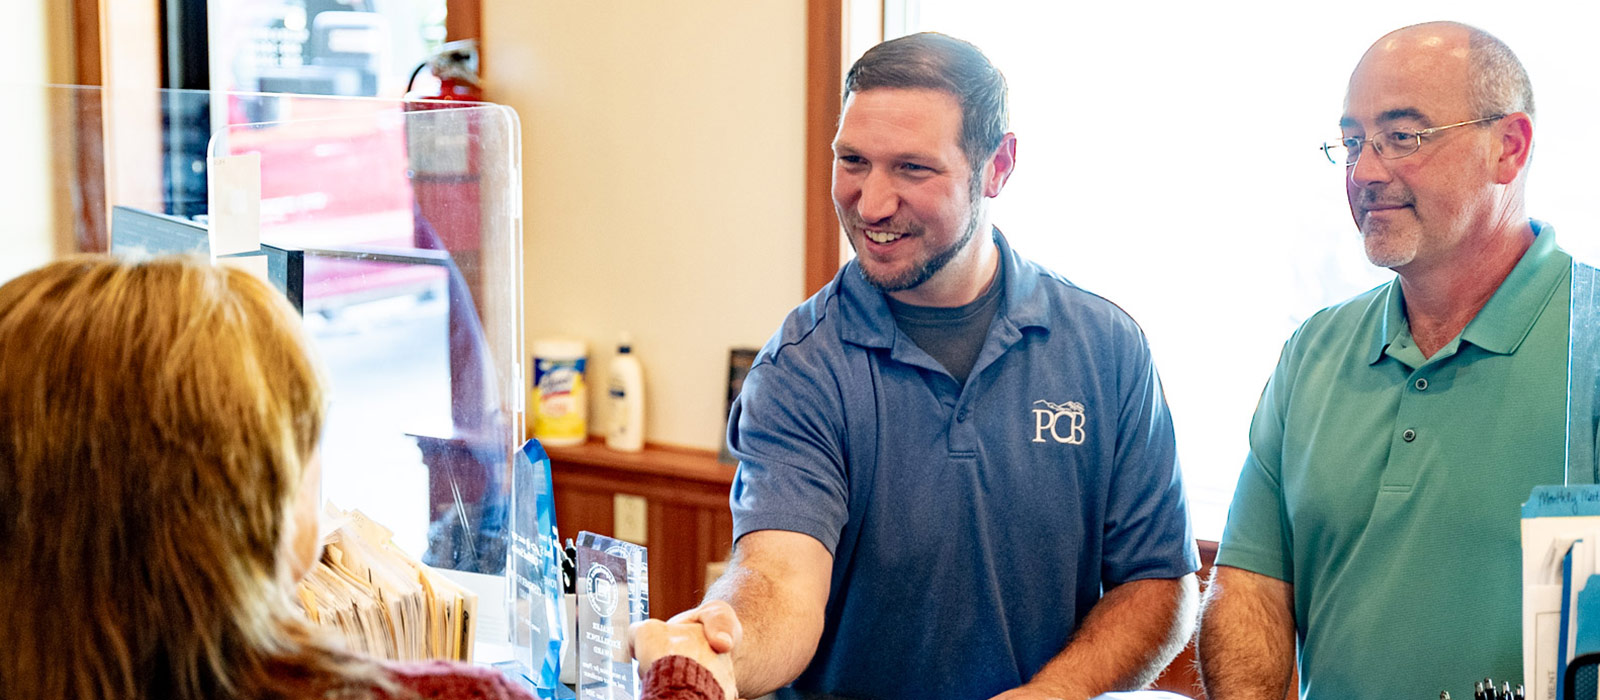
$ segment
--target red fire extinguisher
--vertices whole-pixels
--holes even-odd
[[[417,66],[408,80],[406,100],[433,100],[479,102],[484,101],[478,76],[479,54],[476,39],[467,39],[444,44],[439,52]],[[437,88],[427,89],[414,89],[416,81],[425,68],[440,82]],[[419,106],[418,110],[438,107]]]

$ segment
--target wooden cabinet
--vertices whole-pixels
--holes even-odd
[[[557,525],[563,538],[574,538],[581,529],[611,536],[615,534],[617,494],[645,499],[645,545],[649,551],[651,617],[664,619],[698,604],[705,592],[707,565],[727,560],[732,548],[732,522],[728,498],[735,467],[718,462],[712,452],[649,445],[640,453],[622,453],[607,449],[601,441],[591,439],[587,444],[570,447],[546,447],[551,459]]]

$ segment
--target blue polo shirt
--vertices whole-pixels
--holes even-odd
[[[1172,424],[1144,336],[1122,309],[1017,256],[997,231],[1005,295],[964,387],[898,329],[883,294],[866,282],[854,260],[826,287],[795,310],[757,356],[735,405],[728,439],[740,465],[731,493],[735,538],[763,529],[794,531],[815,537],[834,554],[832,585],[819,651],[794,687],[852,697],[979,698],[1021,685],[1062,649],[1104,589],[1136,579],[1180,577],[1198,568],[1176,455]]]

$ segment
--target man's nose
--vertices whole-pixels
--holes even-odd
[[[875,167],[863,178],[861,195],[857,205],[858,214],[864,222],[878,222],[892,217],[898,209],[899,199],[898,192],[890,176]]]
[[[1362,151],[1358,153],[1356,162],[1352,165],[1347,166],[1350,181],[1357,186],[1366,187],[1372,184],[1389,181],[1391,174],[1388,167],[1389,162],[1378,155],[1376,148],[1371,142],[1365,141],[1362,144]]]

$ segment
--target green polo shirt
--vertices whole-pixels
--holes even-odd
[[[1337,699],[1368,697],[1423,699],[1447,689],[1453,697],[1469,697],[1474,679],[1521,680],[1520,506],[1534,485],[1560,483],[1563,479],[1571,257],[1555,246],[1553,228],[1535,221],[1536,240],[1491,299],[1456,339],[1425,360],[1408,330],[1398,279],[1315,315],[1290,338],[1258,405],[1250,431],[1250,445],[1216,561],[1293,583],[1303,697]]]

